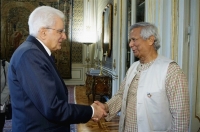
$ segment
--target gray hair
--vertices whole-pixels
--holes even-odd
[[[28,22],[29,28],[29,34],[35,37],[38,35],[38,31],[42,28],[44,28],[54,26],[55,22],[56,24],[56,19],[54,18],[59,17],[64,21],[65,17],[63,13],[59,10],[49,6],[41,6],[39,7],[38,7],[30,14]]]
[[[129,34],[133,29],[138,28],[142,28],[141,31],[140,36],[144,39],[146,40],[147,39],[151,36],[154,36],[155,38],[154,43],[154,47],[157,51],[160,47],[160,41],[157,27],[153,24],[146,22],[139,22],[137,23],[136,23],[129,28]]]

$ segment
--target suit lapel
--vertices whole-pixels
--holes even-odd
[[[45,55],[47,57],[54,67],[54,69],[55,69],[57,73],[60,78],[60,79],[62,82],[65,88],[66,86],[62,78],[57,70],[57,69],[54,62],[50,56],[48,54],[45,49],[39,41],[34,37],[30,35],[29,35],[26,40],[31,42],[37,46]]]

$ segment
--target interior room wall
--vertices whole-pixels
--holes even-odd
[[[86,77],[85,74],[87,71],[87,65],[85,59],[86,50],[86,46],[82,44],[82,37],[84,33],[83,34],[84,18],[84,1],[82,0],[74,0],[73,17],[72,36],[72,79],[65,79],[65,83],[67,84],[78,85],[84,85]],[[96,0],[97,6],[97,31],[100,35],[101,34],[102,22],[102,14],[105,7],[108,3],[109,3],[113,4],[113,0]],[[94,58],[95,50],[97,47],[101,47],[100,40],[98,41],[92,45],[90,45],[90,67],[96,67],[92,64],[94,63]],[[112,66],[111,67],[112,62],[112,52],[110,58],[107,58],[107,66],[109,63],[109,70]],[[107,69],[106,65],[103,69]]]

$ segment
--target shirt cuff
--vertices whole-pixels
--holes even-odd
[[[93,114],[92,112],[92,116],[91,119],[94,115],[94,110],[93,106],[91,106],[92,108]]]

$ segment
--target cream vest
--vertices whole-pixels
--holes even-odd
[[[137,118],[138,132],[164,132],[170,129],[172,121],[172,117],[169,110],[169,102],[166,94],[165,85],[165,80],[169,64],[169,63],[173,61],[162,56],[158,56],[157,58],[151,66],[146,70],[141,72],[141,75],[139,81],[137,93]],[[120,120],[119,127],[119,132],[123,132],[124,130],[124,121],[126,113],[126,102],[128,91],[128,90],[133,79],[137,73],[137,66],[139,65],[139,61],[132,64],[127,73],[127,78],[124,91],[122,104]]]

